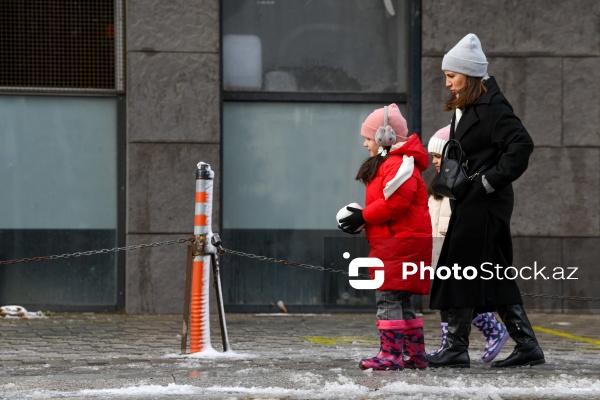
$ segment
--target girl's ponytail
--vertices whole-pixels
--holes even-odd
[[[366,185],[374,178],[381,164],[386,160],[387,156],[383,157],[380,155],[376,155],[365,160],[361,166],[355,178],[355,179],[360,181]],[[385,149],[389,151],[389,146]]]

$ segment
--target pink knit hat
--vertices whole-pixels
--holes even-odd
[[[431,153],[442,154],[443,149],[445,144],[449,141],[450,133],[450,125],[447,125],[436,132],[429,141],[428,146],[428,152]]]
[[[393,103],[388,106],[388,125],[392,127],[396,134],[396,142],[402,142],[407,140],[408,130],[406,121],[396,104]],[[373,140],[375,139],[375,135],[379,127],[382,127],[384,123],[384,108],[380,108],[372,112],[366,119],[362,125],[361,130],[361,135],[366,138]]]

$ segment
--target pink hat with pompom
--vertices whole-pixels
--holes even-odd
[[[436,132],[429,141],[428,146],[428,152],[431,153],[442,154],[443,149],[445,144],[449,141],[450,133],[450,125],[447,125]]]
[[[407,123],[396,104],[393,103],[388,106],[388,125],[392,127],[396,134],[396,142],[402,142],[407,140],[408,132]],[[362,125],[361,130],[361,135],[366,138],[373,140],[375,139],[375,135],[378,129],[384,125],[384,108],[380,108],[372,112],[366,119]]]

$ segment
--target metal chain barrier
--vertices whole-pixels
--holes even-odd
[[[349,275],[348,271],[341,270],[337,270],[320,266],[289,261],[280,259],[261,256],[256,255],[239,251],[232,250],[221,247],[219,248],[222,252],[235,255],[263,261],[268,261],[274,263],[279,263],[285,265],[289,265],[296,266],[319,271],[338,273],[342,274]],[[364,277],[369,277],[369,275],[363,274],[358,275]]]
[[[125,251],[148,248],[152,248],[169,245],[178,244],[189,242],[194,242],[195,238],[191,237],[192,238],[184,239],[172,240],[147,244],[132,245],[128,246],[109,249],[94,250],[82,252],[70,253],[59,255],[54,255],[37,257],[17,259],[4,261],[0,261],[0,265],[5,265],[35,262],[46,261],[92,255],[101,254],[105,254],[113,252]]]
[[[340,270],[307,264],[300,263],[257,255],[227,249],[220,246],[218,247],[221,252],[254,259],[287,265],[297,266],[320,271],[339,273],[349,275],[348,271]],[[521,292],[521,296],[536,298],[534,297],[557,299],[562,300],[585,301],[595,302],[600,301],[600,298],[590,297],[567,296],[543,294],[527,293]],[[363,274],[359,274],[359,277],[369,277],[369,275]]]
[[[128,246],[109,249],[93,250],[89,251],[37,257],[0,261],[0,265],[6,265],[63,259],[100,254],[105,254],[113,252],[126,251],[139,249],[152,248],[163,246],[186,243],[195,241],[195,236],[187,239],[172,240],[147,244],[132,245]],[[233,250],[218,246],[220,252],[226,254],[230,254],[253,259],[286,265],[295,266],[318,271],[337,273],[349,275],[348,271],[329,268],[303,263],[294,262],[286,260],[263,256]],[[561,300],[599,302],[600,298],[594,297],[565,296],[557,295],[528,293],[521,292],[521,295],[525,297],[554,299]],[[366,274],[359,274],[358,277],[370,277]]]
[[[537,297],[544,298],[562,300],[585,301],[595,302],[600,301],[600,298],[592,297],[565,296],[557,295],[542,294],[530,293],[525,293],[521,292],[522,297],[523,296],[535,298]]]

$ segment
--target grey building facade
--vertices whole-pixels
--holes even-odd
[[[348,137],[358,136],[359,123],[370,110],[392,102],[399,103],[412,129],[426,143],[436,130],[449,123],[451,115],[441,110],[446,91],[440,66],[443,54],[467,33],[477,33],[490,63],[489,69],[537,144],[527,172],[515,183],[516,201],[512,224],[516,265],[578,268],[574,279],[522,280],[522,292],[555,295],[593,297],[600,278],[597,264],[600,245],[600,70],[600,4],[593,0],[546,1],[486,0],[370,1],[361,12],[367,18],[380,18],[385,27],[373,34],[380,39],[369,40],[376,65],[401,69],[395,87],[363,83],[370,78],[359,74],[370,66],[364,59],[336,56],[334,61],[324,58],[309,62],[313,69],[325,66],[318,77],[357,63],[361,68],[351,72],[352,81],[332,74],[340,86],[302,86],[319,80],[314,75],[303,81],[296,65],[278,66],[280,59],[293,60],[298,52],[319,52],[318,39],[307,39],[313,50],[297,45],[279,48],[275,58],[271,41],[290,43],[308,35],[306,28],[274,26],[272,32],[257,29],[264,67],[261,84],[240,89],[228,83],[227,51],[223,49],[224,37],[240,39],[240,29],[255,29],[251,20],[275,15],[287,6],[280,0],[249,2],[209,0],[127,0],[124,4],[124,89],[115,95],[122,128],[117,130],[116,191],[114,238],[101,246],[105,247],[151,243],[190,237],[193,231],[195,167],[200,160],[211,164],[215,172],[213,231],[222,233],[225,247],[314,265],[322,260],[322,250],[311,250],[327,236],[336,234],[336,228],[317,213],[314,222],[308,215],[320,201],[335,203],[320,208],[332,219],[339,206],[361,198],[346,199],[348,195],[361,195],[360,187],[335,187],[323,176],[350,183],[364,153],[358,153],[343,165],[353,170],[337,178],[334,166],[336,137],[321,138],[325,130],[342,125]],[[182,244],[123,252],[105,262],[114,264],[114,282],[104,285],[114,292],[113,308],[131,313],[181,313],[187,251]],[[322,305],[323,278],[297,267],[268,265],[227,256],[223,260],[226,305],[237,311],[268,310],[274,301],[282,299],[294,309],[318,310]],[[598,302],[525,297],[530,308],[552,311],[599,312]],[[370,29],[344,30],[312,17],[308,3],[305,16],[287,16],[351,41]],[[281,202],[297,210],[304,204],[311,206],[305,213],[290,217],[273,198],[283,191]],[[265,126],[296,133],[282,140],[263,135]],[[326,1],[325,10],[348,9],[341,1]],[[302,163],[305,158],[313,159],[324,172],[319,174]],[[392,49],[391,60],[381,59],[377,49]],[[320,200],[304,194],[334,192]],[[17,292],[4,300],[27,302]],[[275,174],[283,159],[286,164],[284,177]],[[340,281],[335,281],[332,290],[341,298]],[[299,132],[305,132],[311,142],[304,143]],[[91,301],[79,308],[96,309]],[[261,121],[254,121],[247,113],[258,114]],[[284,186],[290,181],[299,182],[295,187]],[[96,247],[91,240],[83,250]],[[259,210],[262,201],[270,212]],[[369,299],[359,299],[357,304],[368,304]],[[310,151],[304,158],[294,153]],[[256,184],[246,186],[249,179],[256,179]],[[100,308],[111,309],[110,300]],[[76,303],[62,308],[78,309]],[[268,186],[275,181],[281,190]],[[350,12],[347,21],[356,21]],[[304,125],[308,118],[315,125]],[[13,95],[9,89],[2,96]]]

